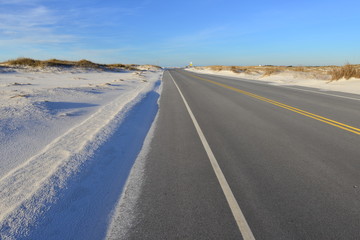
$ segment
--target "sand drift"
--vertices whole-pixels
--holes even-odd
[[[50,83],[40,84],[43,80],[37,81],[38,77],[51,81],[54,73],[30,73],[24,72],[8,73],[0,79],[7,93],[2,96],[10,96],[16,86],[27,92],[25,96],[19,97],[22,102],[8,102],[7,106],[2,106],[1,111],[8,113],[8,109],[33,108],[37,110],[23,113],[13,117],[11,121],[11,114],[3,114],[2,140],[14,147],[4,151],[3,156],[13,156],[14,162],[7,159],[0,161],[2,169],[0,181],[0,239],[97,239],[104,238],[111,219],[111,214],[120,198],[125,183],[132,166],[141,149],[145,138],[157,113],[161,70],[141,74],[125,73],[67,73],[60,76],[63,86],[43,86]],[[34,134],[33,145],[39,145],[34,149],[42,148],[30,157],[24,159],[20,156],[26,156],[26,148],[18,148],[19,154],[14,154],[15,145],[22,146],[21,139],[28,134]],[[15,76],[22,79],[27,78],[32,89],[18,83],[10,85]],[[46,135],[52,131],[59,135],[50,139]],[[69,81],[64,85],[69,76],[77,78],[74,82]],[[16,122],[11,126],[13,130],[9,130],[10,122]],[[27,127],[20,129],[23,122]],[[36,140],[44,137],[47,141]],[[89,86],[83,87],[84,82]],[[105,79],[102,83],[99,78]],[[58,98],[62,95],[63,101]],[[119,81],[119,77],[125,78]],[[57,72],[55,77],[59,77]]]

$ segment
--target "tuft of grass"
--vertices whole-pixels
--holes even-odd
[[[263,77],[264,76],[269,76],[273,74],[281,71],[281,69],[276,67],[268,67],[270,68],[266,68],[264,71]]]
[[[17,58],[19,59],[15,59],[7,61],[6,64],[16,66],[24,66],[37,67],[41,66],[41,61],[32,59],[30,58]]]
[[[297,66],[299,67],[292,67],[291,70],[293,71],[302,72],[306,72],[306,68],[301,66]]]
[[[27,98],[31,95],[27,94],[20,94],[16,95],[9,98]]]
[[[94,63],[85,59],[83,59],[79,61],[74,64],[76,66],[74,67],[87,68],[96,69],[100,68],[101,65],[99,64]]]
[[[258,73],[258,71],[257,67],[249,66],[245,67],[241,66],[231,66],[230,69],[232,72],[237,73],[242,73],[249,74]]]
[[[242,72],[238,70],[240,69],[236,66],[232,66],[231,65],[230,70],[235,73]]]
[[[48,60],[42,61],[42,67],[72,67],[74,66],[76,62],[72,61],[61,60],[55,59],[50,59]]]
[[[226,66],[216,65],[212,65],[214,66],[209,66],[210,69],[214,71],[219,71],[226,70],[226,68],[225,70]]]
[[[132,64],[110,64],[106,66],[108,67],[107,68],[115,70],[119,69],[123,69],[127,70],[134,71],[138,70],[138,65]]]
[[[355,65],[347,64],[341,67],[333,67],[328,73],[330,76],[331,74],[331,80],[333,81],[338,80],[342,78],[349,79],[353,77],[354,78],[360,78],[360,69],[359,65]]]

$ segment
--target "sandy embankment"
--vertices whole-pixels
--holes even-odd
[[[281,71],[273,73],[268,76],[264,76],[264,71],[256,71],[248,73],[244,73],[242,72],[238,73],[228,70],[222,70],[218,71],[210,69],[210,67],[198,67],[194,68],[189,68],[186,70],[198,73],[219,75],[222,76],[228,76],[237,78],[242,79],[249,79],[262,81],[270,83],[276,85],[299,86],[315,88],[320,89],[323,91],[337,91],[356,94],[360,94],[360,78],[341,79],[336,81],[331,81],[331,76],[324,73],[310,72],[288,71]]]

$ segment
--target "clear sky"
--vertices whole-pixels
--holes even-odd
[[[0,0],[0,61],[21,57],[30,57],[38,59],[58,58],[71,60],[88,59],[95,62],[106,63],[147,63],[165,66],[183,66],[192,61],[196,65],[257,65],[262,64],[285,65],[323,65],[353,63],[360,63],[360,0],[303,0],[299,1],[283,0],[184,0],[180,1],[162,0]]]

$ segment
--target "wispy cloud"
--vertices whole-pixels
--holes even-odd
[[[106,61],[106,59],[124,59],[126,55],[139,51],[138,44],[135,43],[138,39],[137,35],[142,33],[138,28],[134,34],[132,27],[132,23],[143,17],[144,12],[147,13],[147,7],[153,2],[146,0],[141,0],[134,2],[125,0],[124,4],[119,4],[113,1],[107,1],[65,0],[61,1],[49,0],[0,0],[0,51],[2,54],[1,58],[13,58],[19,56],[24,56],[45,58],[56,57],[72,58],[77,59],[79,55],[81,58],[98,59],[102,61]]]
[[[7,9],[0,10],[0,36],[2,36],[2,41],[9,44],[26,43],[30,44],[47,43],[56,43],[73,41],[75,37],[70,35],[58,33],[55,30],[55,26],[61,20],[49,8],[39,5],[41,6],[33,6],[20,10],[5,11]],[[20,3],[20,0],[16,1]]]
[[[24,4],[28,4],[32,5],[36,3],[36,2],[40,2],[37,0],[2,0],[0,3],[0,4],[5,5],[9,5]]]

